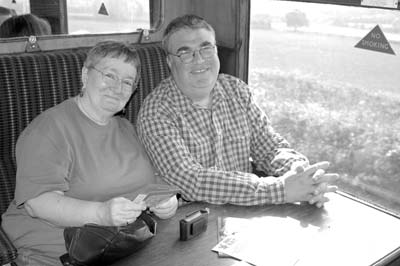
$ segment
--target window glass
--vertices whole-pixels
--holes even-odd
[[[14,10],[16,14],[22,14],[29,13],[30,11],[29,0],[14,0],[16,1],[8,0],[0,0],[0,7],[9,8],[7,9]],[[2,16],[4,12],[0,12],[0,13]]]
[[[111,33],[133,32],[140,28],[146,29],[150,29],[150,23],[149,0],[75,0],[67,0],[68,28],[69,34]]]
[[[16,0],[0,0],[0,23],[12,15],[18,15],[32,13],[39,17],[46,19],[51,25],[53,34],[68,34],[72,35],[87,34],[125,33],[138,31],[136,29],[152,29],[151,20],[155,26],[160,18],[151,18],[150,5],[160,8],[160,0],[66,0],[44,1]],[[162,13],[157,10],[157,14]]]
[[[330,171],[340,173],[339,189],[400,214],[400,76],[397,72],[400,68],[400,11],[396,10],[343,6],[300,2],[251,0],[251,20],[249,66],[249,84],[253,89],[259,104],[271,118],[274,128],[289,140],[292,146],[307,156],[312,163],[325,160],[331,162]],[[363,40],[363,47],[368,49],[354,47]],[[394,54],[388,52],[390,47]],[[371,49],[376,47],[380,52]]]

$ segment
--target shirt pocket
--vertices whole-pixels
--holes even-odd
[[[238,130],[240,131],[232,132],[227,134],[224,142],[223,157],[224,162],[226,170],[231,171],[247,171],[248,166],[250,157],[250,135],[244,130]]]
[[[198,134],[194,134],[190,135],[185,138],[185,143],[191,155],[195,161],[205,167],[209,167],[213,166],[214,162],[214,156],[213,144],[213,140],[207,136],[203,136]]]

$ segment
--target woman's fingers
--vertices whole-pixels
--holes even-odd
[[[135,203],[128,199],[122,197],[118,197],[112,199],[107,202],[110,220],[111,225],[114,225],[118,226],[133,222],[140,215],[142,211],[146,209],[146,206],[144,202]]]
[[[166,219],[172,217],[175,213],[178,207],[178,202],[176,196],[174,196],[169,199],[169,200],[158,205],[154,207],[150,208],[150,212],[151,211],[159,217],[163,219]]]

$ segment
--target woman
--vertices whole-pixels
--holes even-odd
[[[137,52],[131,47],[119,42],[107,41],[98,44],[90,50],[82,70],[82,90],[79,96],[69,99],[39,115],[22,133],[16,144],[17,173],[15,198],[2,218],[2,225],[18,249],[17,265],[60,265],[59,257],[66,252],[62,230],[67,226],[81,226],[86,223],[118,226],[133,222],[146,207],[144,203],[134,203],[132,200],[141,188],[156,181],[153,169],[143,148],[138,140],[132,124],[128,120],[114,115],[124,108],[137,85],[140,74],[140,62]],[[175,196],[151,209],[159,218],[169,218],[175,214],[177,207],[177,200]]]

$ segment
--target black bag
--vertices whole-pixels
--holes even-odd
[[[66,247],[68,253],[64,254],[60,259],[64,266],[93,266],[108,265],[135,252],[147,244],[156,233],[156,221],[150,216],[144,212],[132,223],[125,226],[102,226],[95,224],[86,224],[81,227],[68,227],[64,229],[64,236]]]

